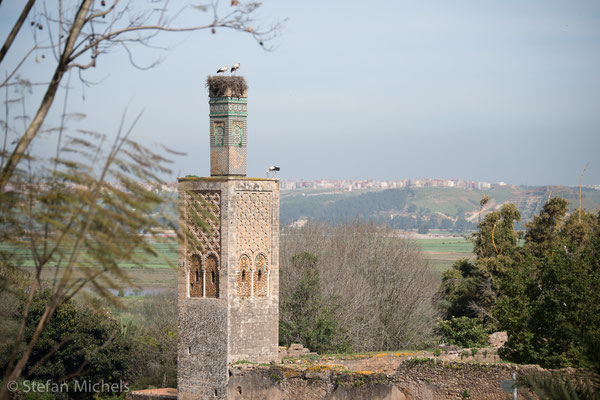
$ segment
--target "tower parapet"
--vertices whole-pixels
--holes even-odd
[[[210,76],[207,80],[207,86],[209,90],[210,120],[210,136],[211,176],[246,176],[247,118],[247,85],[243,77],[233,76]]]

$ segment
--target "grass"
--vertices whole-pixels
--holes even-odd
[[[451,267],[456,260],[464,258],[473,258],[473,244],[463,238],[434,238],[430,239],[416,239],[417,244],[420,246],[424,254],[429,260],[433,270],[436,275],[441,278],[442,273]]]
[[[463,238],[433,238],[431,239],[417,239],[415,240],[424,253],[458,253],[467,255],[473,253],[473,243]]]
[[[367,358],[388,356],[401,357],[407,357],[414,356],[420,352],[416,350],[396,350],[394,351],[380,351],[366,352],[356,353],[352,352],[342,353],[329,353],[313,356],[309,358],[305,355],[297,357],[286,357],[292,359],[309,359],[314,360],[323,358],[338,359],[358,359]]]

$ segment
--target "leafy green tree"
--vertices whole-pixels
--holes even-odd
[[[477,232],[473,234],[474,252],[478,259],[485,258],[495,257],[500,254],[507,255],[513,254],[517,247],[517,234],[514,229],[514,223],[519,221],[521,217],[517,207],[513,204],[504,204],[501,210],[489,213],[479,225]]]
[[[480,318],[485,321],[489,329],[493,329],[495,325],[495,320],[490,312],[495,303],[498,295],[499,280],[504,276],[514,263],[511,257],[517,249],[517,234],[514,230],[514,223],[520,219],[520,213],[513,204],[507,204],[499,211],[489,213],[479,225],[479,231],[473,234],[472,240],[474,244],[475,261],[465,260],[459,260],[447,271],[443,275],[442,282],[443,304],[446,308],[447,317],[457,317],[464,316]]]
[[[470,229],[470,224],[466,219],[466,218],[462,215],[458,217],[454,227],[454,231],[457,232],[464,232]]]
[[[73,380],[97,382],[118,383],[122,380],[127,381],[127,373],[130,361],[130,354],[133,347],[133,337],[128,331],[123,329],[118,321],[110,317],[105,309],[95,310],[88,307],[78,306],[73,300],[64,300],[57,309],[37,341],[25,367],[25,374],[29,379],[42,381],[65,382],[73,387]],[[52,293],[49,289],[36,292],[32,302],[25,326],[24,343],[28,343],[36,331],[37,324],[44,313]],[[23,293],[18,313],[22,312],[27,298]],[[93,393],[78,393],[78,397],[87,396],[92,397]]]
[[[600,342],[600,294],[598,290],[600,283],[600,231],[597,224],[599,216],[593,220],[587,215],[585,220],[592,222],[590,227],[580,229],[591,232],[587,246],[581,247],[581,237],[569,237],[573,230],[569,224],[565,231],[554,225],[564,217],[563,202],[556,201],[540,213],[540,218],[534,220],[530,227],[534,233],[526,236],[527,243],[524,247],[524,256],[502,283],[502,294],[494,313],[500,323],[509,333],[509,341],[502,350],[503,357],[517,362],[534,363],[553,368],[566,366],[587,367],[597,366],[598,360],[597,350]]]
[[[479,290],[482,282],[482,278],[474,263],[467,259],[462,259],[456,261],[451,268],[443,273],[442,280],[442,295],[443,293],[442,305],[445,309],[446,314],[448,318],[455,317],[468,317],[476,314],[471,308],[472,304],[481,303]]]
[[[597,367],[599,360],[598,351],[600,340],[600,269],[600,216],[584,212],[568,216],[567,200],[556,197],[546,202],[538,215],[525,225],[524,245],[519,249],[514,225],[521,216],[514,205],[505,205],[501,211],[488,214],[479,226],[479,230],[473,237],[476,257],[475,261],[459,260],[443,277],[443,302],[449,316],[476,316],[484,321],[488,329],[507,330],[509,340],[500,351],[503,357],[515,362],[539,364],[548,367]]]
[[[556,197],[549,200],[543,207],[539,215],[533,217],[532,221],[525,225],[527,229],[525,236],[525,244],[523,248],[524,253],[530,254],[539,258],[548,256],[555,248],[560,247],[560,228],[568,209],[568,202],[562,198]]]
[[[294,255],[292,259],[292,264],[301,271],[298,281],[289,294],[283,295],[280,307],[280,344],[288,346],[292,343],[301,343],[306,347],[314,351],[321,353],[329,351],[344,351],[348,349],[348,343],[340,329],[331,309],[331,302],[325,302],[321,290],[319,272],[316,265],[318,260],[317,256],[311,253],[305,252]]]

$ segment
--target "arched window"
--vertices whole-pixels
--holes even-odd
[[[269,283],[267,277],[268,277],[267,260],[265,256],[260,254],[256,257],[255,264],[255,268],[254,275],[255,273],[254,284],[254,288],[253,292],[254,296],[259,297],[263,297],[267,296],[268,292],[267,287]]]
[[[190,297],[203,297],[203,284],[202,280],[203,278],[201,260],[201,256],[196,254],[195,254],[190,257],[190,273],[189,277],[190,293]]]
[[[237,274],[236,284],[237,288],[236,292],[239,297],[250,297],[251,293],[250,270],[251,263],[249,257],[245,255],[240,256],[239,264]]]
[[[207,281],[205,285],[205,297],[210,298],[219,298],[219,273],[218,262],[217,258],[213,255],[209,255],[206,260],[206,272],[210,277],[210,281]]]

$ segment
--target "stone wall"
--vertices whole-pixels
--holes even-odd
[[[185,235],[179,253],[178,286],[179,329],[178,352],[178,386],[180,399],[197,398],[222,399],[227,397],[227,384],[228,364],[241,359],[264,363],[275,361],[278,353],[279,227],[279,189],[277,180],[236,177],[212,177],[208,178],[181,178],[179,182],[180,226],[193,236]],[[210,226],[202,228],[194,219],[190,207],[211,213],[215,218],[206,220]],[[242,267],[246,269],[245,278],[241,286]]]
[[[188,301],[180,302],[178,325],[178,362],[177,367],[179,399],[218,398],[224,397],[227,383],[227,303],[222,299],[211,299],[193,298]]]
[[[501,390],[501,381],[511,379],[513,371],[518,373],[523,368],[513,365],[452,362],[443,362],[432,359],[410,359],[404,361],[393,374],[374,373],[367,371],[351,371],[330,365],[302,367],[283,365],[262,366],[256,365],[241,365],[230,367],[228,399],[263,399],[274,400],[278,399],[303,400],[315,399],[426,400],[437,400],[464,399],[467,394],[469,399],[503,400],[512,399],[512,395]]]

